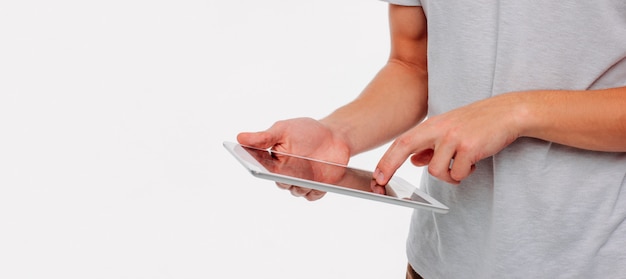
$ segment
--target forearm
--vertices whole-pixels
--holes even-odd
[[[350,149],[350,154],[354,155],[385,143],[418,123],[425,117],[427,110],[427,73],[425,69],[416,65],[408,64],[392,58],[363,91],[359,97],[350,103],[338,109],[321,121],[325,124],[347,143]]]
[[[518,93],[514,93],[520,100],[520,136],[532,137],[588,150],[626,152],[626,87],[588,91],[537,91]]]
[[[336,138],[348,146],[350,155],[354,155],[380,145],[394,138],[419,122],[425,117],[427,110],[427,27],[425,15],[421,7],[411,7],[395,5],[389,5],[389,19],[391,43],[390,56],[388,62],[364,90],[359,97],[352,102],[340,108],[327,117],[320,121],[332,130]]]

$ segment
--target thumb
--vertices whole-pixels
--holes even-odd
[[[270,133],[266,131],[262,131],[260,132],[242,132],[237,135],[237,141],[241,144],[264,149],[269,148],[277,144],[277,139]]]
[[[256,132],[245,132],[238,134],[237,139],[239,143],[259,148],[270,148],[282,142],[285,131],[284,125],[279,125],[277,122],[268,129],[264,131]]]

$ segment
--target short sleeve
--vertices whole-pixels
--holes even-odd
[[[380,0],[388,3],[393,4],[405,6],[421,6],[421,0]]]

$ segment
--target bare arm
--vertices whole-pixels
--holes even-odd
[[[350,156],[377,146],[395,137],[421,121],[425,117],[427,109],[426,34],[426,20],[421,7],[405,7],[390,5],[389,12],[391,39],[391,52],[388,62],[371,82],[355,100],[335,111],[320,121],[308,118],[300,118],[278,121],[265,131],[240,133],[237,138],[240,143],[261,148],[271,148],[275,150],[343,164],[347,163]],[[309,200],[316,200],[324,196],[323,192],[290,185],[278,184],[281,188],[289,190],[294,196],[302,196]]]
[[[537,91],[511,94],[520,99],[521,112],[520,136],[533,137],[588,150],[626,152],[626,87],[621,87],[601,90],[581,91]]]
[[[520,137],[532,137],[588,150],[626,152],[626,87],[601,90],[577,91],[534,91],[509,93],[486,99],[430,118],[399,137],[387,151],[378,164],[375,176],[379,184],[385,184],[401,164],[413,153],[411,160],[415,165],[422,166],[428,165],[430,174],[442,180],[456,184],[469,175],[478,161],[497,153]]]
[[[418,123],[425,117],[427,110],[427,75],[426,46],[427,42],[426,19],[421,7],[409,7],[389,5],[389,14],[391,41],[391,50],[388,62],[362,92],[360,96],[352,102],[340,108],[321,121],[346,142],[352,155],[371,149],[392,139]]]

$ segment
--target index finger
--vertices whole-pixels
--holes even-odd
[[[390,179],[396,171],[406,160],[411,154],[415,152],[415,149],[412,145],[416,143],[416,142],[407,137],[400,137],[394,141],[379,161],[374,174],[374,178],[378,184],[382,185],[386,185]]]

